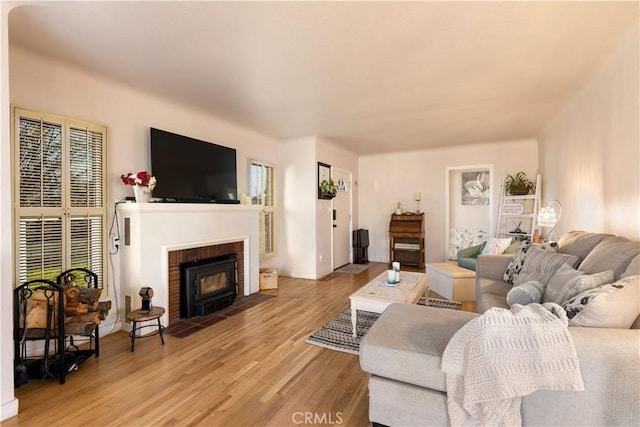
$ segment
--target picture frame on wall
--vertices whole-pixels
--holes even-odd
[[[323,181],[330,182],[331,180],[331,165],[322,162],[318,162],[318,199],[327,200],[332,199],[336,195],[327,192],[322,189],[322,185]]]
[[[477,171],[467,172],[461,172],[462,182],[462,194],[461,201],[462,205],[489,205],[490,171],[482,170]]]

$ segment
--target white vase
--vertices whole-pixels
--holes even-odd
[[[134,191],[135,199],[137,203],[148,203],[151,196],[151,189],[146,186],[142,186],[137,185],[133,186]]]

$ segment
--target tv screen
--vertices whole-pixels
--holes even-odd
[[[167,201],[202,203],[239,203],[237,193],[236,150],[231,148],[218,145],[154,128],[150,128],[152,174],[157,178],[157,184],[153,191],[153,198],[161,198]]]

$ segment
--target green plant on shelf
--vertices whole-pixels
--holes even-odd
[[[511,175],[507,175],[505,182],[505,187],[508,195],[526,195],[532,192],[535,192],[536,187],[534,182],[530,181],[527,176],[524,172],[520,171],[515,176]]]

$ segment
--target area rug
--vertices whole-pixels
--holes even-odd
[[[334,271],[336,273],[358,274],[368,269],[369,268],[369,264],[348,264]]]
[[[337,351],[358,355],[361,339],[380,316],[380,313],[358,310],[357,337],[353,337],[352,333],[351,314],[351,308],[346,308],[318,331],[305,340],[305,342],[314,345]],[[452,309],[459,309],[461,305],[460,302],[431,298],[421,298],[417,304],[420,305]]]
[[[379,313],[358,310],[357,337],[353,337],[353,332],[351,320],[351,308],[346,308],[318,331],[309,337],[305,342],[322,347],[351,354],[358,355],[359,351],[360,342],[363,337],[380,315]]]

